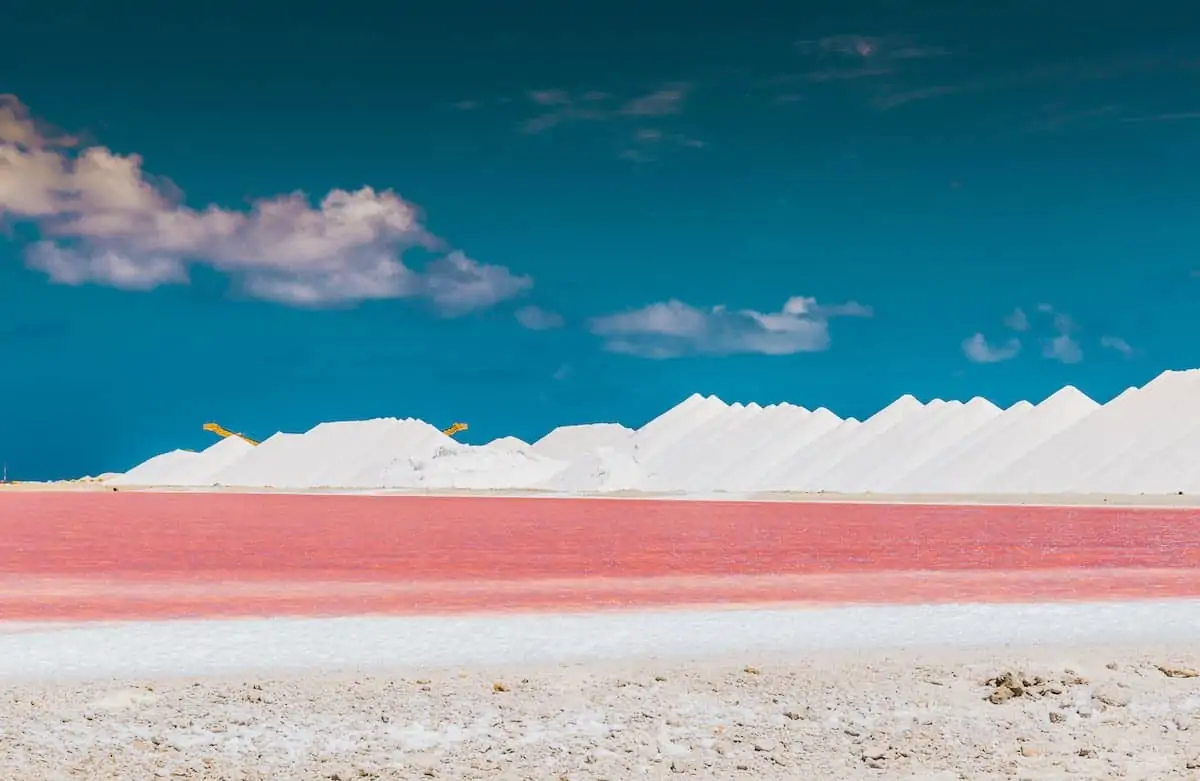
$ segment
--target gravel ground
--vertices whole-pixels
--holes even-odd
[[[715,779],[900,779],[1063,778],[1200,779],[1200,652],[1167,649],[912,651],[690,662],[652,660],[531,667],[508,667],[221,679],[7,684],[0,693],[0,777],[16,779],[312,779]]]

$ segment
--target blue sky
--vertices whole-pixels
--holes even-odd
[[[899,396],[1038,400],[1069,382],[1101,401],[1166,369],[1200,366],[1196,226],[1200,67],[1199,12],[1148,3],[1009,3],[557,2],[389,4],[71,2],[49,6],[19,0],[4,7],[0,117],[0,453],[15,478],[48,478],[123,469],[161,450],[208,445],[207,419],[260,437],[326,420],[388,415],[470,423],[469,442],[511,434],[531,440],[558,424],[612,419],[636,426],[695,391],[760,404],[785,400],[862,418]]]

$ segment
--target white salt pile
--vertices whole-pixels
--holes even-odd
[[[1004,422],[1002,426],[978,441],[965,440],[964,448],[948,454],[950,458],[930,465],[931,469],[922,471],[901,479],[896,487],[900,492],[939,493],[1003,492],[1003,484],[992,480],[991,476],[1024,458],[1029,452],[1098,408],[1098,404],[1071,386],[1066,386],[1036,406],[1016,405],[998,419]]]
[[[543,482],[533,484],[538,488],[551,491],[569,493],[608,492],[641,489],[643,470],[632,451],[610,447],[599,447],[578,456]]]
[[[177,469],[173,470],[170,474],[172,484],[178,486],[213,486],[216,475],[251,452],[255,446],[239,436],[229,436],[217,442],[185,462]]]
[[[555,429],[532,445],[532,449],[540,455],[552,459],[568,460],[579,454],[601,447],[611,447],[620,448],[630,442],[634,431],[618,424],[608,423],[597,423],[593,424],[564,426]]]
[[[242,487],[270,487],[272,476],[278,471],[276,463],[286,458],[286,453],[298,445],[303,435],[284,433],[277,433],[261,443],[237,461],[227,466],[213,476],[214,485]]]
[[[905,395],[862,423],[851,419],[812,442],[789,458],[765,472],[752,486],[752,490],[799,491],[824,491],[821,476],[869,445],[871,441],[902,421],[907,416],[923,412],[926,408],[911,395]],[[936,399],[931,405],[940,404]]]
[[[532,444],[507,436],[481,446],[465,445],[419,419],[384,419],[322,423],[302,434],[276,434],[255,448],[236,436],[220,441],[201,453],[172,450],[107,481],[114,485],[146,485],[382,489],[537,490],[570,494],[633,491],[695,495],[719,492],[742,494],[763,491],[892,494],[1200,493],[1200,370],[1168,372],[1101,405],[1069,385],[1035,405],[1021,401],[1002,411],[986,399],[922,402],[907,394],[864,421],[790,404],[729,404],[714,396],[693,395],[636,430],[614,423],[561,426]]]
[[[199,454],[193,451],[177,449],[154,457],[142,463],[125,473],[112,476],[106,483],[113,486],[158,485],[170,485],[173,473],[184,470]]]
[[[486,446],[493,450],[504,452],[528,452],[532,446],[528,443],[516,437],[511,436],[507,436],[490,441]]]

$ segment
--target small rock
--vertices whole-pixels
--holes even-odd
[[[1042,752],[1039,748],[1027,744],[1020,747],[1019,752],[1022,757],[1033,758],[1042,756]]]
[[[1157,669],[1169,678],[1193,678],[1200,677],[1200,672],[1188,668],[1159,665]]]
[[[871,761],[881,761],[887,758],[888,752],[888,747],[883,745],[869,745],[862,748],[862,758],[869,763]]]
[[[753,747],[755,751],[762,752],[770,752],[775,750],[778,746],[778,742],[768,739],[765,739],[754,742]]]
[[[749,665],[744,668],[744,673],[752,675],[757,675],[761,674],[761,669]]]
[[[1118,689],[1112,689],[1107,687],[1093,692],[1093,698],[1105,705],[1116,707],[1125,707],[1129,705],[1131,700],[1129,693]]]
[[[1005,687],[998,687],[985,699],[994,704],[1000,704],[1009,700],[1017,696],[1012,689]]]
[[[500,693],[509,691],[509,687],[501,682],[494,682],[492,685],[492,691]]]

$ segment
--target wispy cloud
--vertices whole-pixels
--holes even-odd
[[[543,110],[523,122],[521,128],[527,133],[542,133],[567,123],[612,120],[622,118],[638,118],[663,117],[680,114],[693,87],[689,82],[671,82],[650,92],[621,101],[616,100],[610,93],[599,91],[589,91],[574,95],[560,89],[546,89],[533,91],[527,94],[528,101]]]
[[[559,314],[534,305],[530,305],[518,309],[515,313],[515,317],[520,324],[527,329],[537,331],[556,329],[564,326],[564,318]]]
[[[916,89],[902,89],[894,90],[890,88],[886,88],[870,99],[871,106],[880,111],[888,111],[912,103],[955,94],[964,90],[961,86],[943,84]]]
[[[1127,358],[1131,358],[1135,355],[1136,351],[1125,339],[1114,336],[1102,336],[1099,341],[1100,345],[1105,348],[1114,350]]]
[[[1157,114],[1121,118],[1121,122],[1130,123],[1165,122],[1190,121],[1195,121],[1200,120],[1200,111],[1164,113]]]
[[[681,113],[685,101],[692,88],[691,84],[684,82],[678,82],[664,87],[648,94],[635,98],[627,102],[619,108],[618,113],[624,116],[641,117],[660,117]]]
[[[795,45],[800,52],[820,60],[850,61],[857,63],[870,63],[876,65],[945,56],[951,52],[943,47],[923,45],[911,36],[895,34],[879,36],[856,34],[839,34],[818,39],[799,40]]]
[[[782,94],[804,94],[803,85],[842,84],[862,91],[865,106],[878,111],[889,111],[923,102],[967,94],[998,91],[1044,96],[1047,87],[1078,92],[1075,88],[1090,83],[1137,78],[1156,80],[1172,73],[1198,70],[1196,57],[1182,57],[1167,48],[1145,51],[1121,51],[1104,53],[1103,57],[1056,59],[1053,53],[1022,67],[1012,68],[982,52],[958,46],[937,46],[910,36],[850,34],[797,42],[796,49],[809,66],[803,71],[776,75],[775,84]],[[1200,120],[1200,111],[1183,110],[1122,118],[1119,107],[1108,105],[1055,108],[1048,117],[1034,118],[1027,130],[1044,131],[1088,121],[1160,122]],[[970,57],[970,62],[951,71],[938,65],[941,59]]]
[[[32,223],[42,238],[26,249],[25,262],[62,285],[98,284],[130,290],[147,290],[168,284],[187,284],[191,265],[208,266],[234,279],[244,294],[287,304],[314,306],[394,298],[422,298],[444,314],[453,315],[487,307],[520,294],[532,285],[532,279],[470,258],[424,228],[419,208],[388,189],[331,190],[314,206],[303,193],[293,192],[257,200],[245,211],[211,205],[196,209],[185,204],[181,193],[167,180],[146,176],[137,154],[121,155],[101,146],[81,146],[71,137],[46,130],[13,95],[0,95],[0,223]],[[441,255],[423,269],[410,268],[401,260],[404,250],[417,247]]]
[[[983,333],[978,332],[970,337],[964,339],[961,346],[964,354],[969,360],[975,363],[996,363],[1013,359],[1020,353],[1021,345],[1020,340],[1014,337],[1002,343],[994,345],[989,342]]]
[[[820,305],[814,298],[796,296],[788,299],[780,311],[766,313],[748,309],[733,310],[720,306],[705,309],[674,300],[652,304],[641,308],[594,318],[589,324],[590,331],[602,338],[606,350],[647,358],[662,359],[699,354],[716,355],[745,354],[783,355],[826,350],[830,346],[829,320],[838,317],[870,317],[873,313],[869,307],[853,302],[831,306]]]
[[[709,145],[705,142],[680,133],[668,133],[656,128],[647,127],[636,130],[618,155],[623,159],[638,163],[651,162],[658,159],[664,148],[704,149]]]
[[[1029,129],[1034,132],[1051,132],[1067,127],[1098,120],[1111,120],[1120,115],[1121,107],[1114,104],[1088,108],[1072,109],[1061,105],[1047,106],[1042,109],[1040,117],[1036,119],[1030,124]]]
[[[950,56],[953,52],[945,47],[926,44],[911,36],[896,34],[877,35],[844,34],[798,41],[793,46],[803,60],[804,69],[797,72],[777,74],[773,81],[779,91],[772,100],[776,103],[796,102],[809,90],[841,84],[862,90],[866,106],[882,111],[897,108],[908,103],[954,93],[961,88],[955,84],[913,85],[913,76],[928,72],[929,67],[921,62]]]

